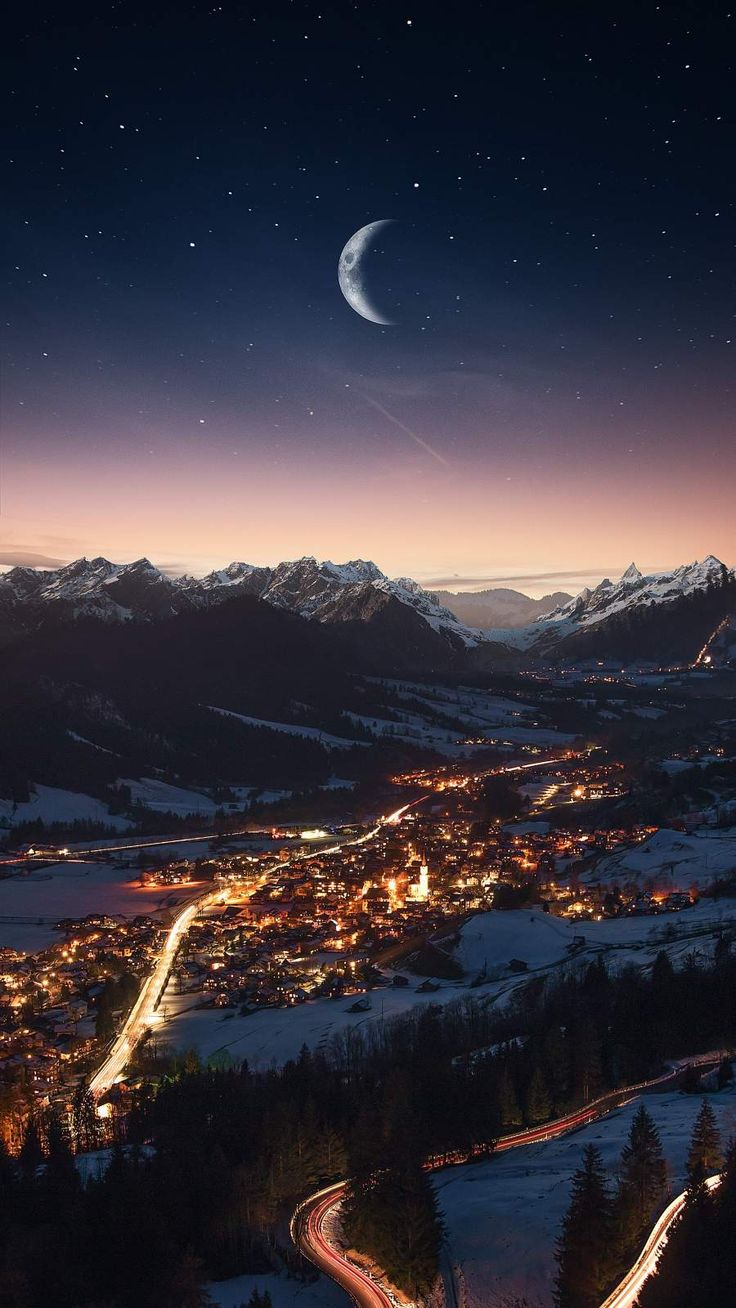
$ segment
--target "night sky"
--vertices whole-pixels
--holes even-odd
[[[388,572],[466,584],[517,577],[531,593],[621,570],[632,560],[651,570],[712,553],[736,563],[734,59],[736,15],[727,5],[449,5],[382,3],[150,5],[22,6],[6,32],[3,82],[10,96],[4,147],[5,312],[0,563],[65,561],[83,553],[127,560],[145,554],[164,567],[197,573],[239,558],[259,564],[309,554],[336,559],[371,557]],[[364,264],[367,294],[392,326],[376,325],[353,312],[337,286],[337,259],[353,231],[390,217]]]

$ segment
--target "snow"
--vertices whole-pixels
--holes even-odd
[[[465,1290],[464,1308],[497,1308],[515,1296],[525,1296],[534,1308],[549,1308],[553,1301],[554,1247],[569,1200],[572,1174],[579,1165],[585,1145],[592,1144],[601,1150],[605,1167],[613,1176],[635,1112],[643,1098],[659,1129],[668,1166],[669,1184],[672,1196],[683,1189],[688,1141],[703,1097],[671,1092],[643,1096],[586,1128],[553,1141],[503,1152],[485,1163],[449,1169],[436,1173],[434,1181],[447,1228],[451,1263],[461,1266]],[[736,1091],[729,1089],[708,1097],[716,1115],[724,1144],[736,1129]]]
[[[0,945],[30,952],[41,950],[61,937],[54,927],[59,919],[70,917],[80,918],[94,912],[105,913],[117,918],[131,918],[141,914],[154,914],[192,895],[197,887],[191,883],[181,888],[159,887],[140,887],[131,869],[114,868],[108,864],[69,861],[0,881]]]
[[[209,710],[221,715],[234,718],[248,726],[257,727],[301,737],[307,739],[312,739],[329,748],[336,748],[349,749],[360,745],[365,746],[367,742],[358,741],[332,735],[317,727],[264,720],[210,705],[205,705]]]
[[[310,1283],[304,1283],[275,1274],[244,1275],[224,1281],[210,1282],[206,1287],[214,1304],[221,1308],[239,1308],[247,1304],[254,1290],[269,1291],[274,1308],[345,1308],[346,1296],[334,1282],[323,1276]]]
[[[441,982],[438,991],[424,995],[416,994],[419,976],[407,988],[379,987],[370,993],[372,1007],[367,1013],[352,1014],[348,1011],[357,996],[311,1000],[295,1007],[265,1008],[243,1018],[237,1009],[198,1008],[204,997],[201,993],[177,995],[172,982],[164,998],[165,1023],[161,1030],[161,1039],[176,1049],[195,1048],[203,1059],[247,1061],[255,1068],[277,1067],[297,1056],[303,1044],[317,1049],[345,1029],[395,1017],[425,1003],[442,1004],[469,998],[505,1002],[528,978],[529,972],[511,973],[507,967],[512,959],[524,960],[532,972],[583,964],[602,953],[607,965],[619,970],[628,964],[647,967],[663,949],[677,965],[690,952],[712,958],[714,942],[725,926],[736,926],[736,900],[720,900],[716,904],[706,901],[680,914],[630,917],[593,922],[570,922],[535,909],[477,914],[460,930],[460,941],[455,956],[468,974],[461,982]],[[488,981],[471,989],[471,983],[487,965]]]
[[[191,814],[213,816],[219,806],[207,795],[177,787],[156,779],[143,777],[139,779],[121,778],[118,784],[129,788],[133,802],[159,812],[172,812],[184,816]]]
[[[113,756],[114,751],[99,745],[94,742],[68,728],[66,734],[72,739],[78,743],[83,744],[97,751]]]
[[[639,967],[648,966],[662,949],[678,964],[689,951],[711,957],[715,940],[724,928],[736,926],[736,899],[722,899],[717,901],[703,900],[696,906],[675,914],[636,915],[592,921],[570,921],[536,909],[488,912],[474,916],[462,927],[455,957],[471,978],[487,967],[489,977],[500,979],[512,958],[527,962],[530,971],[558,967],[573,959],[577,965],[602,953],[608,966],[619,970],[629,963]]]
[[[397,1016],[418,1005],[447,1002],[460,998],[467,991],[465,986],[444,984],[434,993],[418,995],[411,985],[406,988],[385,987],[371,991],[372,1009],[366,1013],[353,1014],[348,1011],[359,995],[312,1000],[295,1007],[263,1009],[246,1017],[240,1016],[238,1010],[198,1009],[193,1006],[203,998],[198,994],[176,995],[172,984],[165,994],[162,1006],[167,1017],[159,1033],[163,1042],[179,1049],[195,1048],[203,1059],[231,1057],[237,1063],[246,1058],[252,1068],[277,1067],[296,1057],[304,1044],[317,1049],[345,1029]]]
[[[605,856],[582,880],[612,884],[636,881],[644,888],[687,891],[691,886],[706,888],[717,878],[736,875],[736,827],[725,830],[711,831],[688,834],[668,829],[660,829],[646,841],[622,851]]]
[[[661,771],[671,775],[696,768],[703,769],[715,763],[730,763],[736,761],[733,757],[725,757],[717,755],[706,755],[701,757],[688,759],[676,758],[667,759],[660,762],[659,766]]]
[[[654,604],[665,605],[685,595],[694,594],[720,582],[724,567],[714,556],[708,556],[705,560],[678,567],[672,572],[645,576],[632,564],[615,584],[606,578],[593,590],[586,588],[576,597],[551,613],[540,617],[526,626],[514,630],[498,629],[486,631],[487,638],[505,642],[508,646],[525,650],[550,638],[557,640],[581,629],[589,628],[625,610],[638,610]]]
[[[70,823],[76,819],[99,823],[118,831],[128,830],[133,824],[125,817],[110,814],[107,804],[96,798],[75,792],[36,783],[31,789],[31,799],[14,806],[11,799],[0,799],[0,825],[13,826],[26,822],[41,820],[46,824],[59,823]]]
[[[374,685],[384,687],[390,694],[389,701],[399,720],[381,717],[380,713],[360,715],[351,712],[344,715],[366,726],[373,734],[412,744],[423,744],[448,757],[466,757],[479,747],[463,743],[463,734],[480,739],[481,745],[518,745],[561,746],[571,742],[575,737],[538,722],[539,711],[526,703],[464,687],[453,688],[443,685],[427,685],[404,680],[366,677]],[[434,720],[438,714],[456,721],[458,726],[449,728]],[[412,711],[396,710],[395,700],[408,703]]]
[[[569,956],[569,948],[575,936],[580,935],[583,927],[536,909],[532,910],[494,911],[473,917],[461,930],[461,942],[454,956],[466,972],[476,975],[486,965],[489,972],[507,967],[510,960],[515,958],[527,962],[530,969],[554,964]]]
[[[74,1156],[74,1163],[83,1185],[87,1185],[90,1180],[97,1180],[107,1171],[113,1156],[113,1148],[105,1148],[97,1150],[79,1153]],[[149,1157],[153,1155],[154,1149],[148,1145],[141,1145],[138,1152],[144,1157]],[[124,1146],[124,1152],[129,1155],[132,1151],[132,1146]]]

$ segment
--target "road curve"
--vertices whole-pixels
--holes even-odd
[[[295,1211],[291,1224],[292,1240],[304,1256],[345,1290],[359,1308],[395,1308],[399,1301],[392,1296],[390,1288],[374,1279],[347,1259],[331,1239],[328,1227],[343,1199],[346,1181],[339,1181],[309,1197]],[[603,1096],[587,1105],[553,1121],[499,1138],[492,1146],[493,1151],[504,1151],[550,1140],[580,1128],[622,1106],[637,1094],[656,1087],[660,1088],[679,1075],[685,1065],[712,1061],[715,1056],[711,1053],[688,1060],[681,1060],[662,1075]],[[667,1238],[672,1223],[684,1204],[685,1194],[676,1199],[661,1216],[635,1265],[601,1308],[633,1308],[644,1280],[650,1275]],[[475,1155],[459,1154],[431,1157],[426,1164],[427,1170],[435,1171],[445,1167],[465,1164]],[[710,1188],[719,1181],[712,1177],[707,1183]]]
[[[645,1282],[654,1272],[662,1252],[668,1241],[673,1225],[683,1211],[687,1198],[687,1192],[682,1192],[668,1205],[655,1224],[641,1252],[636,1261],[613,1292],[605,1300],[600,1308],[635,1308],[640,1293]],[[720,1182],[720,1175],[715,1175],[707,1179],[705,1183],[708,1189],[714,1189]]]
[[[346,1182],[338,1182],[312,1196],[296,1210],[291,1225],[292,1240],[312,1263],[339,1285],[359,1308],[396,1308],[397,1301],[383,1285],[350,1261],[331,1243],[326,1228],[343,1198]]]

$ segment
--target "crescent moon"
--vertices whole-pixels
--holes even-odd
[[[364,318],[379,325],[393,325],[392,320],[383,317],[373,305],[367,292],[363,276],[362,261],[374,239],[383,229],[395,220],[384,219],[369,223],[354,233],[344,247],[339,258],[338,269],[338,280],[341,292],[352,309]]]

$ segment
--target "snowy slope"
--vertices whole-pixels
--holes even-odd
[[[523,1296],[532,1308],[550,1308],[553,1302],[554,1246],[569,1200],[572,1175],[580,1163],[584,1147],[590,1143],[600,1149],[606,1169],[613,1175],[641,1098],[639,1098],[606,1118],[577,1132],[546,1143],[507,1151],[485,1163],[442,1170],[433,1178],[447,1230],[450,1259],[460,1270],[459,1281],[464,1287],[464,1308],[503,1308]],[[646,1095],[645,1103],[659,1130],[668,1166],[669,1188],[673,1195],[683,1189],[688,1143],[702,1098],[672,1092]],[[736,1090],[730,1089],[709,1097],[724,1140],[732,1136],[736,1123]]]
[[[372,561],[354,560],[341,565],[306,557],[269,568],[235,562],[200,579],[184,576],[172,579],[158,570],[145,558],[123,566],[102,558],[81,559],[55,571],[39,571],[19,567],[0,575],[0,612],[31,621],[46,613],[119,621],[161,618],[247,594],[314,620],[334,622],[360,616],[360,602],[372,595],[375,601],[393,599],[417,613],[436,633],[450,634],[468,648],[483,642],[484,636],[466,626],[409,577],[391,581]]]
[[[110,814],[108,806],[102,801],[88,795],[48,786],[37,784],[31,789],[30,800],[15,804],[9,799],[0,799],[0,827],[12,827],[22,823],[40,820],[47,824],[72,822],[78,820],[100,823],[118,831],[126,831],[133,824],[123,816]]]
[[[590,629],[625,611],[633,612],[653,606],[664,605],[719,585],[728,571],[720,561],[711,555],[700,561],[678,567],[673,572],[643,576],[633,562],[616,583],[606,578],[594,589],[584,588],[577,597],[531,623],[512,632],[500,628],[486,634],[522,650],[548,646],[581,630]]]
[[[583,878],[588,881],[622,885],[636,881],[643,889],[688,891],[692,885],[704,890],[717,879],[736,875],[736,828],[687,834],[669,829],[661,829],[644,842],[603,858],[594,869]]]

